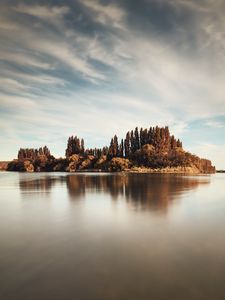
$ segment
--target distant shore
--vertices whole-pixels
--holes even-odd
[[[84,139],[76,136],[70,136],[67,142],[67,146],[65,150],[65,156],[57,158],[52,155],[50,150],[47,146],[36,148],[19,148],[17,158],[9,162],[2,162],[1,166],[1,170],[25,172],[67,172],[71,173],[78,172],[117,172],[140,173],[150,173],[211,174],[216,172],[215,166],[213,166],[211,161],[207,159],[199,157],[184,150],[180,139],[176,139],[174,135],[171,135],[168,126],[162,127],[155,126],[155,127],[135,129],[127,132],[126,137],[119,142],[117,135],[112,138],[109,146],[105,146],[101,148],[85,148]]]
[[[58,170],[56,171],[30,171],[32,172],[26,171],[16,171],[18,172],[37,173],[41,173],[45,172],[50,173],[58,172],[58,173],[62,172],[73,173],[123,173],[144,174],[175,174],[191,174],[195,175],[206,174],[210,174],[212,173],[208,173],[200,172],[198,168],[194,166],[179,166],[177,167],[172,167],[158,168],[152,169],[154,168],[140,167],[133,167],[129,169],[128,169],[113,171],[97,169],[71,170],[67,171]],[[0,171],[7,171],[8,164],[11,162],[7,161],[0,161]],[[220,173],[225,173],[225,170],[218,170],[215,172]]]

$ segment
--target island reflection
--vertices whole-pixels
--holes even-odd
[[[166,212],[171,202],[180,199],[184,193],[186,193],[198,188],[199,185],[208,184],[210,183],[210,177],[192,176],[186,176],[167,174],[123,174],[69,174],[57,176],[46,175],[46,176],[30,178],[21,178],[19,182],[20,189],[24,197],[24,192],[34,193],[49,194],[52,189],[59,184],[63,188],[67,188],[68,193],[70,200],[83,199],[87,196],[87,193],[98,195],[103,194],[111,196],[112,200],[124,199],[136,209],[142,209],[159,210],[163,212]]]

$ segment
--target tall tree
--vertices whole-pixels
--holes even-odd
[[[140,141],[138,127],[136,127],[134,133],[134,151],[138,150],[139,148],[140,150]]]
[[[125,157],[128,158],[130,157],[131,149],[131,143],[130,132],[128,131],[126,135],[125,141],[124,143]]]
[[[82,137],[81,142],[81,153],[83,154],[85,150],[84,143],[84,139]]]
[[[121,141],[119,148],[119,156],[123,158],[124,156],[124,141],[122,138]]]
[[[119,148],[118,139],[116,135],[115,135],[113,139],[113,157],[117,157],[119,153]]]
[[[74,154],[81,154],[83,150],[82,151],[80,140],[77,136],[74,137],[72,136],[68,138],[67,147],[65,154],[66,154],[66,157],[68,157]]]
[[[113,158],[114,150],[113,151],[114,147],[114,140],[112,137],[110,144],[108,153],[107,157],[108,155],[108,159],[112,159]]]
[[[132,154],[134,153],[135,149],[135,139],[133,130],[131,130],[130,139],[130,150]]]

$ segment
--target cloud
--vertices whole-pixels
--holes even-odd
[[[32,67],[48,70],[49,69],[53,69],[53,65],[49,63],[41,61],[41,60],[33,56],[31,56],[31,53],[20,53],[19,51],[15,51],[14,53],[4,50],[0,50],[0,60],[3,61],[14,63],[17,65]]]
[[[124,10],[121,8],[112,3],[104,5],[98,1],[94,0],[85,0],[80,2],[82,3],[82,4],[92,11],[92,13],[95,13],[95,18],[94,20],[106,26],[111,26],[120,29],[124,29],[124,18],[126,14]]]
[[[223,66],[225,62],[225,37],[222,29],[225,25],[223,1],[204,1],[204,6],[201,2],[182,0],[157,0],[139,1],[138,6],[132,1],[109,1],[86,0],[82,1],[64,1],[62,6],[40,1],[29,1],[29,4],[12,2],[5,4],[0,13],[0,37],[2,42],[0,46],[1,82],[5,84],[0,95],[0,104],[1,124],[7,121],[10,130],[22,140],[21,130],[27,138],[38,139],[42,136],[52,144],[54,151],[58,152],[54,143],[58,134],[62,139],[74,132],[89,139],[89,145],[97,146],[108,142],[110,136],[118,132],[121,138],[127,130],[136,126],[145,127],[152,125],[170,125],[174,134],[184,136],[190,124],[199,119],[207,121],[208,127],[214,128],[216,135],[221,124],[214,121],[218,115],[225,115],[224,88],[225,72]],[[46,135],[40,125],[48,129]],[[8,111],[12,113],[9,121]],[[205,131],[201,127],[202,137]],[[210,153],[212,148],[206,147]]]
[[[82,59],[77,52],[76,49],[71,49],[73,48],[69,45],[63,42],[50,42],[46,40],[42,40],[40,39],[38,40],[33,42],[28,45],[30,48],[53,57],[64,63],[69,67],[71,67],[76,71],[78,71],[86,77],[84,78],[91,79],[97,79],[104,80],[105,76],[91,67],[85,59]]]
[[[218,121],[214,120],[210,120],[206,122],[206,124],[208,127],[218,129],[225,128],[225,123],[223,122]]]
[[[183,9],[188,9],[195,12],[202,13],[202,12],[205,13],[205,12],[208,13],[212,7],[212,1],[204,1],[204,3],[200,3],[200,1],[198,2],[190,0],[169,0],[168,2],[174,6],[174,8],[178,8],[179,7]],[[214,1],[214,5],[215,3],[217,1]]]
[[[36,110],[38,106],[34,99],[31,99],[26,97],[11,95],[9,95],[1,93],[0,96],[1,109],[4,108],[11,109],[11,111],[15,113],[15,114],[21,110],[23,111],[27,110],[30,112]]]
[[[12,72],[9,71],[4,73],[0,76],[0,80],[2,84],[2,86],[0,89],[8,93],[20,93],[27,92],[25,93],[32,92],[33,88],[37,89],[38,88],[40,89],[44,86],[64,86],[66,82],[62,79],[51,76],[43,75],[37,75],[20,73]]]
[[[31,5],[20,4],[14,7],[13,6],[13,10],[23,15],[25,14],[34,18],[33,26],[38,29],[42,29],[42,22],[48,26],[52,26],[60,32],[63,33],[64,36],[68,37],[72,37],[74,36],[74,32],[65,26],[65,22],[64,22],[67,16],[70,12],[70,8],[67,6],[51,6],[47,4],[43,5]]]
[[[28,53],[28,60],[23,59],[26,64],[30,64],[34,66],[47,67],[45,63],[39,62],[38,64],[37,59],[29,58],[32,53],[34,53],[42,57],[47,55],[53,59],[54,65],[57,63],[63,63],[74,70],[80,72],[84,79],[94,82],[97,80],[105,80],[105,76],[98,70],[91,66],[86,56],[82,54],[81,49],[77,49],[76,44],[76,33],[73,31],[73,41],[67,39],[69,37],[63,37],[65,27],[63,19],[58,19],[59,15],[61,17],[68,12],[68,8],[64,7],[59,8],[55,7],[51,8],[42,6],[22,5],[14,8],[17,12],[24,13],[43,19],[52,24],[58,26],[61,32],[57,34],[49,28],[44,32],[37,29],[33,22],[31,27],[22,22],[16,24],[16,31],[8,29],[11,35],[2,32],[3,37],[7,40],[11,51],[13,43],[17,45],[17,49],[19,49],[26,54],[22,54],[23,58]],[[8,51],[0,50],[1,55],[3,60],[14,62],[19,62],[21,54],[16,52],[12,53],[5,53]],[[17,22],[15,20],[11,20],[12,24]]]
[[[16,92],[21,91],[26,89],[26,85],[25,85],[21,83],[16,80],[9,78],[5,78],[0,76],[0,81],[2,85],[2,87],[0,87],[0,89],[6,90],[6,91],[8,90]]]
[[[52,19],[59,18],[65,15],[69,12],[69,7],[65,6],[56,6],[50,7],[52,6],[30,5],[20,4],[12,9],[16,10],[14,11],[21,13],[26,14],[46,20]]]

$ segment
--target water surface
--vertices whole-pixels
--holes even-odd
[[[83,174],[45,173],[33,174],[0,172],[0,299],[11,300],[69,299],[84,300],[119,299],[117,300],[182,299],[214,299],[219,300],[225,299],[225,174],[218,174],[210,176],[191,176],[148,174]]]

